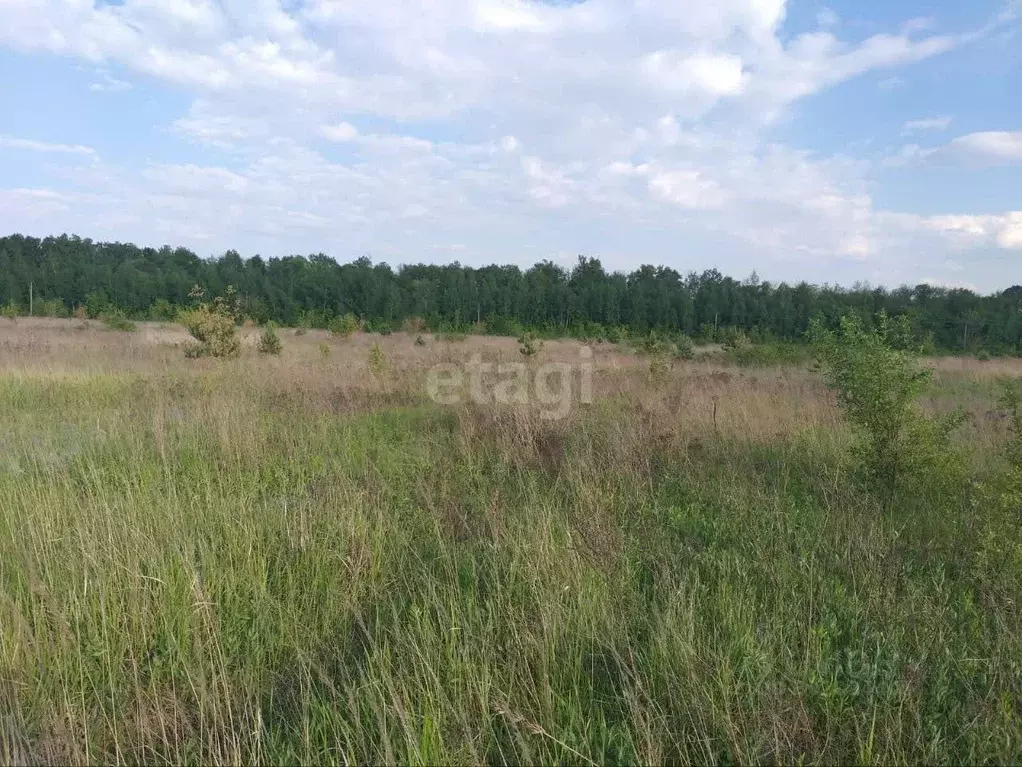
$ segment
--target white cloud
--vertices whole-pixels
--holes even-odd
[[[77,154],[97,158],[97,153],[92,147],[75,144],[53,143],[21,138],[0,135],[0,148],[3,148],[33,152],[65,154]]]
[[[950,145],[951,149],[976,158],[998,161],[1022,161],[1022,131],[1011,132],[1001,131],[991,131],[974,133],[959,137],[953,140]]]
[[[695,209],[711,209],[720,207],[727,201],[727,195],[716,182],[703,176],[698,170],[676,170],[656,174],[649,181],[649,189],[659,198],[684,208]]]
[[[325,138],[331,141],[338,142],[351,142],[359,136],[359,132],[357,128],[349,123],[342,122],[335,125],[329,125],[321,127],[321,132]]]
[[[923,227],[938,231],[952,233],[960,237],[995,245],[1004,249],[1022,249],[1022,211],[1015,211],[997,215],[949,215],[924,218],[920,222]]]
[[[684,93],[692,91],[702,91],[714,97],[735,95],[741,91],[745,79],[741,59],[732,55],[685,54],[675,51],[662,50],[649,54],[642,64],[654,87]]]
[[[917,21],[858,42],[840,39],[855,23],[822,10],[817,30],[792,37],[781,32],[788,6],[785,0],[589,0],[577,4],[517,0],[436,0],[429,2],[362,0],[127,0],[117,5],[93,0],[5,0],[0,6],[0,45],[21,51],[57,53],[130,78],[139,90],[157,81],[192,97],[191,107],[170,124],[171,134],[223,153],[223,160],[154,157],[144,168],[81,167],[71,179],[99,195],[54,216],[52,225],[110,227],[111,236],[126,239],[125,226],[212,243],[291,252],[339,241],[347,249],[416,258],[424,242],[447,254],[454,243],[487,259],[533,260],[544,252],[603,252],[609,265],[630,266],[637,251],[648,261],[675,257],[675,242],[689,235],[713,241],[705,259],[791,258],[829,278],[828,263],[875,261],[887,268],[922,236],[953,247],[962,241],[1013,248],[1019,225],[985,220],[981,237],[927,220],[875,210],[870,192],[869,165],[844,157],[815,155],[771,142],[764,126],[791,113],[793,103],[867,72],[881,73],[949,51],[970,38],[968,34],[932,35]],[[95,155],[89,148],[10,138],[22,149]],[[906,122],[906,134],[948,127],[940,117]],[[1013,156],[1009,140],[986,136],[986,155]],[[922,159],[934,151],[911,143],[892,164]],[[122,82],[102,73],[93,90],[116,90]]]
[[[902,129],[902,135],[907,136],[919,133],[931,131],[938,131],[947,129],[952,122],[952,118],[948,116],[940,116],[942,117],[923,118],[905,122]]]

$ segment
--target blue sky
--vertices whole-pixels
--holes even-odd
[[[545,257],[569,265],[579,253],[597,256],[611,269],[663,262],[682,271],[716,268],[740,278],[754,270],[771,280],[965,285],[986,292],[1022,281],[1022,5],[1004,0],[827,0],[592,0],[552,3],[529,0],[131,0],[4,0],[0,7],[0,233],[76,233],[96,239],[185,245],[206,256],[234,247],[246,255],[324,252],[344,261],[364,254],[391,263],[437,261],[533,263]]]

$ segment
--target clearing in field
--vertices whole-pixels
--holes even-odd
[[[575,342],[548,342],[527,355],[515,339],[352,335],[279,330],[280,354],[258,354],[259,330],[244,331],[240,359],[184,359],[188,334],[176,325],[141,324],[133,333],[102,330],[73,320],[0,322],[0,763],[384,763],[834,762],[1007,763],[1022,760],[1022,664],[1020,486],[1012,468],[1013,421],[1000,402],[1003,382],[1022,376],[1020,361],[940,360],[919,401],[928,415],[965,411],[939,456],[904,448],[904,482],[878,491],[879,474],[863,474],[861,443],[846,419],[849,404],[805,365],[737,367],[717,356],[666,364],[602,343],[587,358]],[[529,395],[501,398],[483,372],[474,397],[470,371],[454,404],[440,405],[428,394],[431,370],[524,362]],[[568,409],[558,418],[559,377],[544,382],[550,402],[536,400],[537,370],[556,362],[571,378]],[[583,364],[592,364],[592,397],[583,398]]]

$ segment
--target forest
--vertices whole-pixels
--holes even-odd
[[[891,289],[860,284],[851,288],[767,282],[754,275],[739,281],[714,269],[686,274],[664,266],[641,265],[630,273],[606,271],[598,258],[581,256],[570,271],[546,260],[524,270],[515,265],[483,266],[412,264],[393,268],[365,257],[343,264],[324,254],[243,258],[236,250],[208,260],[183,247],[146,248],[126,243],[102,243],[70,235],[40,239],[16,234],[0,238],[0,300],[7,314],[68,316],[77,309],[95,317],[115,308],[136,319],[171,320],[189,303],[189,292],[195,284],[216,295],[232,284],[237,289],[245,316],[260,324],[271,320],[289,326],[327,327],[335,317],[354,313],[368,330],[394,329],[410,318],[420,318],[430,329],[515,334],[526,328],[548,335],[595,337],[612,328],[640,334],[655,330],[713,341],[728,329],[740,329],[757,339],[801,341],[814,318],[834,327],[844,315],[857,314],[868,324],[881,310],[892,316],[906,316],[919,339],[940,350],[1016,355],[1022,352],[1022,285],[989,295],[922,284]]]

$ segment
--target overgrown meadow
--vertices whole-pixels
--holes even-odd
[[[491,338],[275,330],[275,352],[258,330],[243,332],[236,359],[186,353],[190,337],[175,324],[109,329],[74,321],[20,319],[0,328],[0,763],[789,763],[1005,763],[1022,761],[1022,444],[1006,383],[1017,386],[1022,361],[942,359],[932,377],[920,376],[893,333],[882,338],[851,326],[817,337],[823,363],[753,364],[722,351],[682,361],[650,350],[595,345],[594,401],[548,420],[530,403],[437,405],[425,395],[429,369],[478,355],[492,361],[576,361],[579,344]]]

